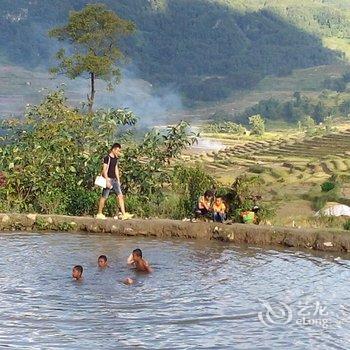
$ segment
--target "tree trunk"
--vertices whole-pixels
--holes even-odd
[[[88,102],[88,112],[91,113],[92,113],[93,106],[94,102],[95,92],[95,76],[93,72],[90,72],[90,85],[91,89],[90,91],[90,95],[87,96]]]

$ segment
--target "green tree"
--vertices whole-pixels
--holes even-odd
[[[188,125],[185,121],[161,131],[151,131],[137,140],[130,132],[126,133],[120,126],[133,126],[137,120],[133,113],[124,109],[99,110],[94,113],[83,114],[67,105],[63,92],[54,92],[49,95],[37,106],[30,106],[27,110],[24,118],[6,119],[1,123],[0,154],[0,208],[7,211],[53,213],[76,215],[93,214],[101,191],[94,189],[94,177],[101,172],[101,162],[103,155],[107,153],[110,145],[118,140],[123,144],[123,152],[120,163],[122,180],[128,198],[137,199],[137,203],[131,210],[140,215],[145,215],[146,209],[153,206],[155,214],[159,212],[158,208],[164,197],[164,190],[171,188],[173,167],[168,165],[179,157],[183,150],[196,141],[196,135],[189,132]]]
[[[0,143],[0,157],[1,169],[6,176],[6,186],[1,194],[1,201],[6,202],[17,210],[32,210],[49,213],[54,212],[65,213],[69,197],[74,191],[92,190],[94,178],[99,172],[101,167],[101,155],[107,152],[108,146],[114,142],[118,125],[134,125],[137,118],[130,112],[126,110],[118,110],[100,111],[85,115],[67,106],[65,97],[62,92],[54,92],[46,97],[39,106],[30,106],[27,110],[24,118],[4,120],[1,129],[4,136]],[[59,209],[55,206],[59,204]]]
[[[265,132],[265,121],[263,117],[259,114],[249,117],[249,123],[251,126],[251,134],[253,135],[262,136]]]
[[[123,177],[125,190],[129,193],[140,195],[141,194],[145,199],[154,196],[163,197],[161,189],[170,182],[169,164],[171,160],[180,156],[183,150],[195,143],[198,135],[188,132],[189,123],[181,121],[178,125],[169,127],[163,131],[158,131],[152,130],[145,135],[141,143],[136,143],[130,144],[128,148],[124,153],[124,160],[122,168]]]
[[[316,124],[314,119],[310,116],[305,116],[301,121],[301,126],[304,130],[304,131],[308,133],[312,133],[315,132],[316,128]]]
[[[336,128],[334,122],[334,118],[331,116],[329,116],[323,119],[325,120],[323,122],[326,132],[332,132],[336,131]]]
[[[57,52],[56,57],[59,62],[58,66],[51,69],[51,73],[61,73],[66,74],[69,78],[74,79],[87,73],[90,80],[90,94],[87,95],[88,107],[89,112],[92,112],[95,96],[95,79],[99,78],[109,82],[109,89],[120,81],[120,70],[116,64],[125,57],[118,46],[118,41],[121,37],[132,34],[135,30],[133,22],[121,18],[115,13],[106,9],[105,5],[101,4],[87,5],[82,11],[72,11],[69,15],[68,24],[64,26],[55,28],[49,32],[49,36],[55,38],[63,42],[67,42],[73,46],[73,53],[66,53],[66,49],[61,49]]]

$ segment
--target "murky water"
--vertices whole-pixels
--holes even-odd
[[[27,349],[286,349],[350,349],[350,262],[347,258],[321,254],[317,255],[306,252],[281,251],[248,247],[236,247],[216,242],[176,241],[165,241],[137,238],[123,238],[106,235],[55,234],[0,234],[0,348]],[[131,250],[139,246],[154,268],[153,274],[148,276],[137,275],[127,267],[125,261]],[[75,264],[82,264],[85,269],[83,282],[71,281],[71,267]],[[104,271],[97,270],[96,261],[99,254],[107,254],[111,267]],[[121,280],[127,276],[136,277],[137,283],[133,286],[122,285]]]

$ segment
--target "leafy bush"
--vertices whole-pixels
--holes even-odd
[[[253,135],[262,136],[265,132],[265,121],[263,117],[259,114],[258,114],[250,117],[249,118],[249,123],[251,126],[251,134]]]
[[[246,133],[246,129],[241,124],[237,124],[229,121],[225,121],[221,122],[218,122],[205,124],[202,128],[202,131],[208,133],[226,133],[236,135],[243,135]]]
[[[1,132],[4,136],[0,142],[0,200],[4,211],[35,212],[77,215],[90,215],[95,212],[100,192],[94,188],[94,177],[101,172],[101,159],[116,138],[123,140],[123,155],[121,159],[122,181],[127,197],[127,204],[141,216],[155,215],[165,196],[165,190],[172,185],[173,170],[170,165],[173,159],[177,158],[185,148],[196,141],[196,135],[188,132],[188,124],[183,122],[160,131],[150,131],[138,141],[129,134],[128,139],[122,137],[118,131],[120,126],[134,125],[137,119],[129,110],[100,110],[95,113],[83,114],[67,105],[63,92],[50,93],[38,106],[29,106],[24,118],[3,120]],[[188,190],[185,195],[193,196],[195,191],[193,186],[202,183],[198,176],[183,173],[188,184],[183,184]],[[114,197],[107,201],[106,212],[114,216],[118,208]],[[203,178],[205,173],[200,173]]]
[[[262,197],[261,195],[263,180],[260,176],[255,175],[253,176],[249,176],[245,174],[236,178],[235,182],[232,185],[228,196],[227,197],[229,201],[231,210],[231,216],[235,221],[240,221],[240,215],[241,211],[250,210],[255,206]]]
[[[316,129],[315,120],[310,116],[305,116],[301,121],[301,127],[305,132],[309,133],[313,133]]]
[[[68,195],[67,208],[67,213],[77,216],[89,215],[93,215],[96,211],[97,205],[101,192],[93,189],[87,190],[82,187],[77,187],[72,189]]]
[[[36,199],[36,206],[35,211],[40,213],[47,214],[63,214],[67,213],[68,196],[58,188],[53,189],[48,189],[48,191],[44,193],[40,193]]]
[[[264,203],[259,206],[259,210],[257,214],[257,219],[258,223],[263,222],[267,220],[273,219],[276,215],[276,208],[275,206],[270,204],[271,203]]]
[[[337,131],[337,128],[335,127],[334,118],[332,116],[329,116],[325,117],[323,122],[325,130],[328,133]]]
[[[180,165],[176,165],[173,172],[172,181],[172,188],[174,192],[178,194],[179,198],[178,201],[178,205],[181,210],[177,209],[178,213],[189,215],[193,214],[194,209],[200,195],[202,195],[207,190],[214,189],[216,186],[216,181],[212,177],[205,173],[202,167],[196,166],[195,167]]]
[[[328,192],[334,189],[336,185],[334,182],[329,181],[325,181],[321,186],[322,192]]]

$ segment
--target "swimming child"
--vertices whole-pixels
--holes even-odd
[[[195,212],[195,214],[196,218],[203,217],[208,217],[212,209],[211,206],[212,206],[212,202],[214,195],[214,193],[212,191],[208,190],[204,193],[204,195],[199,197],[197,206]]]
[[[215,200],[215,201],[212,208],[213,210],[213,218],[214,222],[220,222],[222,223],[225,219],[226,221],[226,207],[221,197],[217,197]]]
[[[129,285],[134,284],[134,280],[131,278],[125,278],[123,282],[124,284]]]
[[[127,263],[130,265],[134,265],[134,266],[137,271],[150,273],[152,270],[149,265],[149,264],[146,260],[142,258],[142,253],[141,249],[137,249],[134,249],[132,253],[128,258]]]
[[[73,267],[72,271],[72,275],[73,279],[77,280],[81,280],[84,278],[82,277],[83,271],[83,267],[81,265],[77,265]]]
[[[98,267],[100,268],[104,268],[108,267],[107,259],[106,255],[100,255],[98,258]]]

